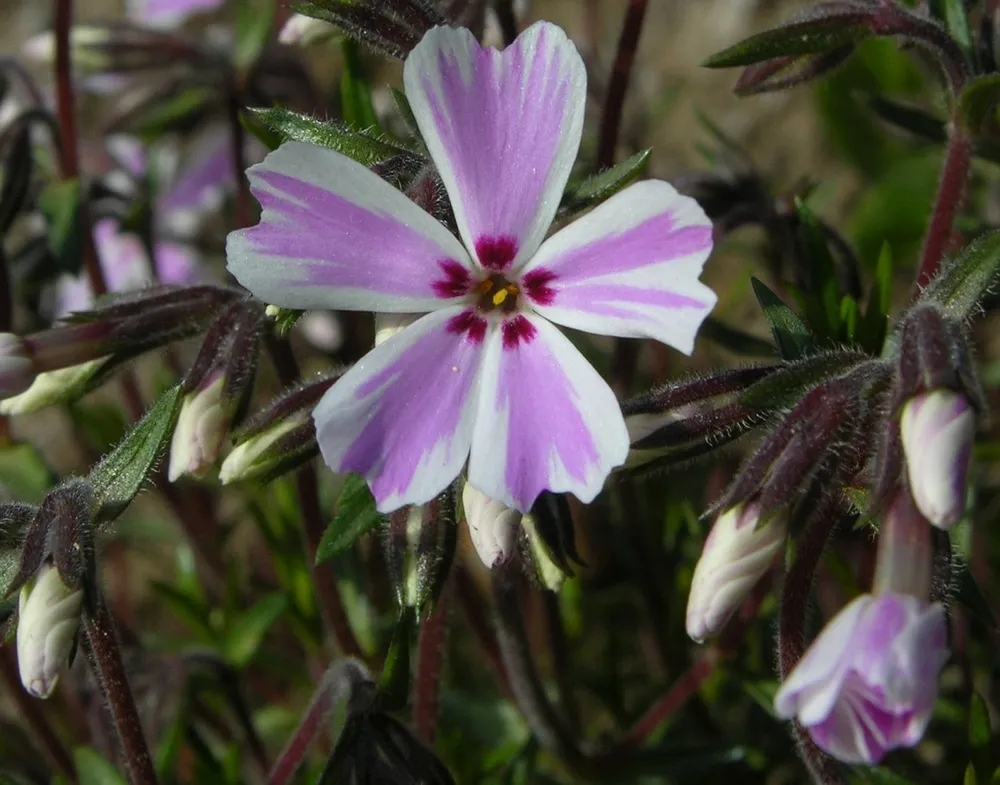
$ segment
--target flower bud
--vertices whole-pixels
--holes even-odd
[[[910,495],[903,487],[896,487],[887,506],[879,528],[877,559],[872,592],[877,595],[886,593],[907,594],[924,601],[929,599],[933,568],[933,549],[930,524],[916,508]]]
[[[168,478],[172,483],[186,473],[198,477],[204,476],[215,462],[230,424],[232,414],[224,404],[223,395],[226,379],[221,372],[212,375],[195,391],[185,396],[171,442]]]
[[[77,397],[87,391],[88,385],[108,358],[99,358],[85,363],[38,374],[28,389],[17,395],[0,400],[0,415],[19,415],[34,412],[59,402]]]
[[[299,412],[269,429],[252,436],[235,447],[224,460],[219,470],[219,480],[223,485],[258,474],[268,464],[273,463],[270,454],[275,447],[280,452],[279,443],[298,429],[307,427],[311,424],[308,412]],[[314,428],[311,441],[315,442]]]
[[[901,436],[906,463],[910,491],[919,510],[934,525],[946,530],[955,525],[964,514],[966,503],[967,483],[975,430],[975,414],[965,396],[946,389],[938,389],[913,396],[904,406],[900,422]]]
[[[400,332],[419,318],[419,315],[404,313],[375,313],[375,338],[374,345],[378,346],[391,337]]]
[[[7,397],[17,395],[28,389],[31,385],[35,378],[34,365],[29,355],[24,341],[19,337],[10,333],[0,333],[0,397]]]
[[[48,698],[54,690],[62,672],[68,665],[78,627],[83,598],[83,589],[71,589],[64,584],[58,571],[51,563],[44,563],[35,578],[22,588],[19,600],[19,617],[16,636],[17,653],[21,679],[26,691],[38,698]]]
[[[506,562],[513,553],[522,516],[521,512],[509,508],[504,504],[491,498],[466,482],[463,491],[462,499],[471,538],[478,555],[487,568],[492,568]]]
[[[294,12],[285,23],[279,34],[278,39],[281,44],[307,46],[322,42],[333,37],[337,32],[336,27],[325,21]]]
[[[718,518],[705,542],[703,551],[695,569],[687,606],[686,627],[688,634],[693,640],[700,642],[720,632],[760,578],[764,575],[784,543],[788,523],[783,515],[778,514],[765,521],[760,521],[761,510],[758,501],[754,500],[728,509]]]

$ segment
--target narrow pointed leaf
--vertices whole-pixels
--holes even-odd
[[[288,606],[288,597],[281,593],[274,593],[259,602],[247,611],[227,632],[224,644],[225,659],[234,667],[241,668],[247,665],[253,658],[267,632],[281,616]]]
[[[564,193],[560,211],[573,212],[600,203],[624,188],[640,176],[648,161],[651,149],[646,149],[613,166],[568,187]]]
[[[812,355],[766,377],[749,388],[739,397],[739,404],[749,408],[778,408],[795,404],[807,390],[826,379],[842,375],[846,370],[870,358],[860,352],[840,351]]]
[[[978,237],[953,259],[945,263],[938,274],[921,293],[920,300],[931,300],[938,303],[956,319],[966,319],[974,313],[980,301],[1000,283],[1000,232],[996,231]]]
[[[722,68],[751,65],[776,57],[825,53],[865,39],[873,35],[871,28],[871,12],[864,10],[841,10],[816,18],[795,22],[754,35],[729,48],[710,57],[702,66],[710,68]]]
[[[323,120],[286,109],[275,107],[266,109],[254,108],[247,110],[265,127],[278,134],[286,141],[291,140],[306,142],[335,150],[367,166],[384,161],[406,151],[375,132],[353,129],[335,121]]]
[[[364,478],[359,475],[350,475],[345,482],[337,503],[337,511],[336,515],[324,534],[318,546],[316,556],[316,564],[320,564],[353,546],[358,539],[373,530],[382,520],[381,514],[377,511],[374,498]]]
[[[139,422],[109,454],[93,468],[88,478],[89,483],[94,490],[95,521],[102,524],[111,521],[120,515],[140,490],[161,456],[162,449],[172,434],[182,398],[179,384],[162,395]]]
[[[958,122],[969,132],[977,135],[981,130],[1000,100],[1000,74],[988,74],[971,79],[959,97],[957,109]]]
[[[770,325],[778,352],[783,359],[794,360],[815,350],[816,337],[801,319],[768,287],[758,279],[752,278],[752,285],[756,296]]]

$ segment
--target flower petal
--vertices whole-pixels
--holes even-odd
[[[525,293],[537,311],[554,322],[598,334],[653,338],[690,354],[697,330],[716,302],[716,294],[697,279],[712,248],[712,224],[694,200],[681,195],[668,183],[653,180],[634,184],[548,239],[525,267],[521,277]]]
[[[225,0],[129,0],[127,4],[128,17],[135,22],[154,27],[168,29],[179,26],[191,15],[211,11],[222,5]]]
[[[287,307],[421,313],[445,305],[448,300],[465,294],[471,282],[468,257],[458,240],[443,226],[398,191],[362,165],[334,151],[305,143],[287,142],[266,157],[264,162],[248,169],[252,190],[264,209],[259,225],[230,234],[227,243],[228,268],[243,285],[265,302]]]
[[[480,397],[469,467],[469,483],[487,495],[521,512],[528,511],[542,490],[574,493],[582,502],[589,502],[599,493],[610,470],[625,461],[628,453],[628,435],[615,395],[585,358],[559,330],[544,319],[521,314],[506,321],[501,329],[487,334]]]
[[[366,475],[381,512],[388,512],[407,504],[420,504],[431,500],[458,476],[470,451],[486,321],[456,305],[427,314],[371,351],[329,389],[314,411],[319,447],[328,466],[336,472],[355,472]]]
[[[441,27],[430,30],[406,60],[404,71],[406,93],[423,136],[449,194],[462,238],[484,266],[500,270],[531,257],[542,241],[554,216],[579,147],[586,96],[586,71],[578,52],[559,27],[542,21],[529,27],[503,52],[481,47],[469,30]]]
[[[797,716],[806,725],[818,724],[828,717],[836,702],[850,665],[855,629],[873,600],[871,595],[863,594],[846,606],[826,625],[788,677],[782,684],[774,699],[775,710],[779,717],[788,719]]]

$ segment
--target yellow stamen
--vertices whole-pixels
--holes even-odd
[[[492,290],[493,286],[493,282],[489,279],[485,279],[478,283],[475,288],[475,291],[480,294],[488,294]]]
[[[492,301],[494,306],[500,306],[506,299],[509,293],[507,288],[498,290],[493,296]]]

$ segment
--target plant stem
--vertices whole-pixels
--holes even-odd
[[[513,693],[497,640],[485,611],[482,598],[466,568],[460,564],[455,564],[453,571],[453,577],[456,596],[480,646],[496,673],[501,690],[511,697]]]
[[[236,188],[234,207],[234,218],[235,228],[240,229],[248,227],[250,223],[250,209],[251,197],[245,172],[246,166],[244,150],[245,146],[245,132],[240,118],[241,108],[238,88],[235,75],[230,85],[227,98],[227,117],[230,129],[231,143],[231,161]]]
[[[963,204],[970,171],[973,145],[971,140],[959,126],[953,123],[949,138],[939,186],[930,218],[921,256],[921,261],[914,287],[914,295],[928,284],[937,272],[951,240],[955,219]]]
[[[778,662],[781,679],[786,679],[805,652],[805,629],[808,605],[816,570],[824,551],[840,520],[839,493],[826,493],[819,501],[798,541],[794,560],[787,570],[781,596],[778,639]],[[820,749],[800,723],[795,721],[794,730],[802,758],[815,781],[824,785],[839,785],[844,782],[835,762]]]
[[[328,721],[330,713],[337,702],[352,695],[356,687],[363,682],[370,682],[370,676],[362,664],[348,658],[333,664],[325,674],[300,723],[278,758],[268,777],[268,785],[285,785],[290,782],[311,746]]]
[[[107,607],[102,598],[98,596],[94,601],[94,613],[84,613],[84,634],[82,641],[86,655],[99,685],[112,718],[130,783],[134,785],[156,785],[157,779],[142,726],[129,684],[116,634]]]
[[[418,638],[417,667],[414,682],[412,720],[417,735],[429,746],[433,746],[436,738],[437,723],[440,701],[441,670],[444,662],[444,648],[447,629],[446,625],[447,613],[447,592],[442,592],[433,613],[421,624]]]
[[[319,488],[315,466],[306,463],[295,475],[297,496],[302,518],[307,560],[313,575],[321,611],[328,628],[332,633],[342,654],[363,659],[365,655],[351,628],[338,589],[330,561],[319,565],[315,563],[316,552],[324,531],[323,513],[319,501]],[[280,381],[284,387],[289,387],[299,382],[300,374],[297,362],[286,341],[269,334],[267,341]]]
[[[600,171],[613,165],[619,135],[625,97],[646,12],[647,0],[629,0],[613,66],[605,98],[599,130],[597,149],[597,167]],[[618,395],[626,395],[632,385],[641,344],[635,340],[616,338],[612,362],[612,387]]]
[[[22,687],[14,647],[7,646],[0,654],[0,674],[7,689],[7,693],[16,705],[18,712],[36,736],[54,769],[74,783],[78,781],[76,775],[74,762],[67,748],[58,737],[41,708],[40,701],[30,696]]]
[[[552,660],[552,667],[558,698],[558,703],[568,727],[574,732],[578,732],[580,727],[578,706],[574,696],[570,660],[563,620],[557,592],[542,590],[540,594],[544,612],[548,644]]]
[[[518,562],[514,561],[492,569],[490,574],[495,608],[495,622],[499,648],[517,705],[540,745],[560,758],[562,762],[575,771],[581,771],[585,762],[585,758],[569,730],[550,702],[537,672],[523,623],[523,603],[518,583],[520,576]]]

